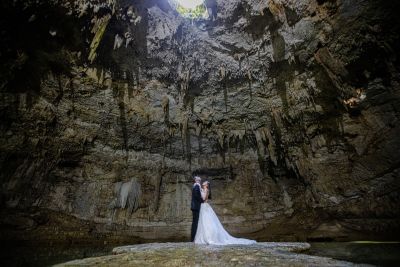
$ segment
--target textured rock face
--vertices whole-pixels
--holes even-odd
[[[399,5],[380,1],[301,1],[281,0],[259,1],[216,1],[212,7],[217,13],[217,18],[190,22],[180,17],[167,1],[54,1],[54,5],[79,33],[76,43],[65,45],[69,32],[59,24],[42,23],[33,3],[27,3],[26,21],[34,31],[39,24],[47,35],[39,38],[59,38],[49,46],[64,52],[71,70],[65,71],[56,59],[47,61],[50,70],[42,68],[38,88],[23,87],[32,80],[21,66],[41,62],[32,55],[48,46],[21,47],[9,61],[11,74],[2,71],[1,98],[1,194],[3,238],[83,239],[104,238],[149,240],[188,239],[191,220],[190,204],[191,176],[197,174],[211,181],[213,198],[211,204],[230,233],[261,240],[299,240],[318,238],[346,239],[363,238],[396,238],[399,232],[399,101],[398,20],[393,11]],[[116,184],[132,180],[141,188],[131,197],[138,201],[138,206],[130,212],[120,207]],[[27,80],[22,86],[15,80]],[[22,7],[10,5],[12,10]]]
[[[118,266],[179,266],[200,266],[204,265],[211,266],[264,266],[268,265],[279,266],[288,266],[292,265],[299,266],[363,266],[367,267],[373,265],[361,264],[355,264],[323,257],[310,256],[303,254],[296,254],[296,252],[301,252],[306,250],[311,246],[306,243],[260,243],[248,246],[239,245],[227,246],[215,246],[195,245],[192,243],[151,243],[153,244],[137,245],[113,248],[113,253],[118,255],[113,255],[89,258],[58,264],[55,266],[74,266],[78,265],[93,266],[97,265]]]

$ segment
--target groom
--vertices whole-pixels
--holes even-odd
[[[203,203],[203,198],[202,200],[200,188],[201,179],[199,176],[195,176],[194,179],[194,183],[192,188],[192,192],[191,211],[192,209],[193,218],[191,230],[191,242],[193,242],[194,241],[197,230],[199,217],[201,203]]]

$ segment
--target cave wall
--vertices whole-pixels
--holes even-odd
[[[189,205],[192,175],[197,174],[211,181],[213,195],[212,204],[224,225],[232,234],[265,240],[311,240],[326,239],[345,240],[362,238],[381,239],[397,238],[399,230],[399,151],[400,147],[399,102],[398,20],[393,11],[399,5],[382,1],[340,0],[334,1],[294,0],[244,1],[216,1],[213,6],[218,18],[189,21],[181,17],[166,0],[138,1],[53,1],[48,10],[58,10],[62,24],[40,12],[34,1],[26,3],[26,7],[10,4],[7,8],[14,11],[24,10],[18,31],[40,30],[40,35],[26,34],[26,38],[43,38],[42,42],[30,43],[19,40],[16,51],[9,50],[6,67],[2,67],[1,86],[1,171],[2,239],[72,239],[183,240],[188,239],[191,220]],[[139,207],[132,212],[114,206],[116,183],[132,180],[140,184]],[[12,44],[12,29],[5,29],[4,34]]]

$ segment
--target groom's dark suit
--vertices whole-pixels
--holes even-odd
[[[191,241],[193,242],[195,237],[198,225],[199,215],[201,204],[203,201],[202,196],[201,198],[200,185],[196,183],[193,186],[192,191],[192,195],[191,208],[193,216],[193,218],[191,230]]]

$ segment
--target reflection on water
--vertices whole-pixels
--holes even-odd
[[[320,242],[310,243],[311,247],[307,254],[322,256],[359,263],[366,263],[381,266],[400,266],[400,242],[377,242],[360,241],[356,242]]]
[[[17,244],[10,244],[1,249],[0,258],[0,266],[47,266],[71,260],[89,257],[100,256],[111,254],[113,247],[117,246],[116,244],[110,245],[91,244],[89,245],[74,245],[67,244],[59,245],[61,244],[54,245],[32,244],[21,243]]]

